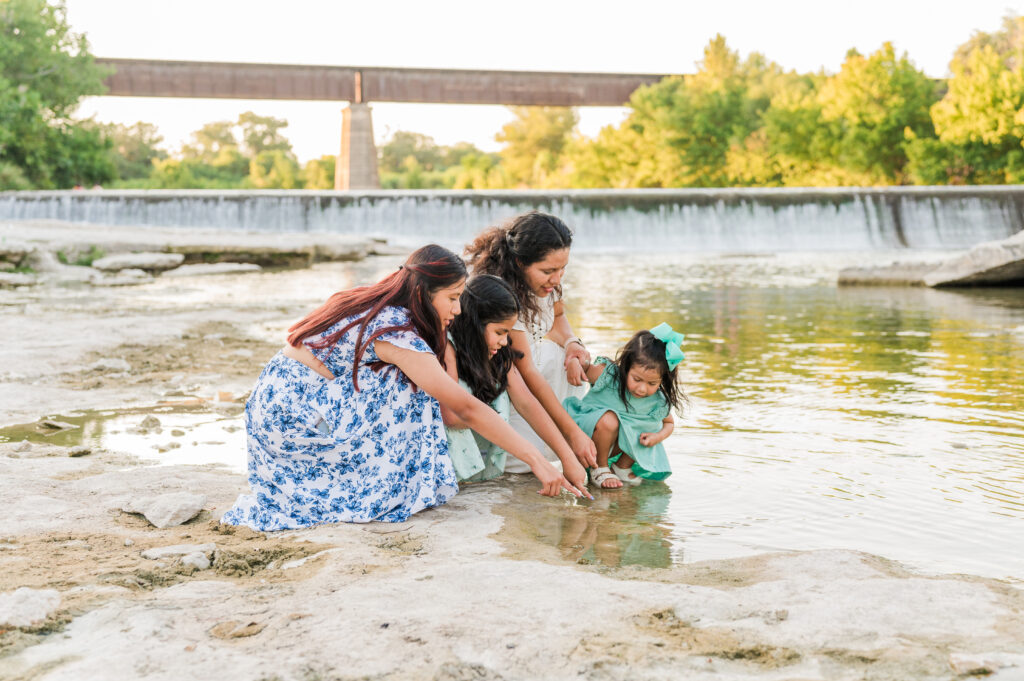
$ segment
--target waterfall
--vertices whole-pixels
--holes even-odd
[[[348,192],[318,191],[117,190],[0,192],[0,220],[56,220],[103,225],[171,226],[281,232],[302,231],[384,236],[396,243],[414,244],[430,240],[449,245],[462,245],[481,229],[535,208],[561,216],[575,231],[578,251],[688,251],[755,252],[897,249],[959,249],[987,240],[1004,238],[1024,229],[1024,188],[1015,186],[871,188],[510,191],[382,191]]]

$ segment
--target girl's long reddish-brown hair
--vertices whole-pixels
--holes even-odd
[[[455,285],[467,277],[466,265],[459,256],[436,244],[430,244],[413,252],[399,270],[374,284],[355,288],[333,294],[325,303],[289,329],[288,343],[296,347],[305,339],[325,332],[340,321],[353,315],[358,317],[329,335],[309,345],[316,348],[332,348],[352,327],[359,325],[355,346],[352,378],[355,389],[359,390],[357,375],[358,365],[367,348],[380,336],[395,331],[413,331],[425,341],[443,365],[447,339],[439,317],[431,302],[431,297],[436,291]],[[410,312],[411,320],[407,324],[382,328],[364,338],[367,324],[386,306],[403,307]]]

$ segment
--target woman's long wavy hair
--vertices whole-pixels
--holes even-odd
[[[490,274],[500,277],[511,285],[519,301],[527,321],[535,321],[540,313],[540,307],[537,298],[527,284],[523,269],[542,260],[552,251],[569,248],[572,243],[572,232],[561,219],[535,210],[516,217],[503,226],[489,228],[477,236],[465,249],[474,274]]]
[[[678,385],[677,371],[678,367],[670,369],[665,355],[666,343],[656,337],[646,329],[635,333],[620,350],[615,360],[618,376],[618,391],[621,402],[629,410],[629,403],[627,399],[626,379],[629,371],[635,365],[658,371],[661,377],[659,390],[671,408],[678,411],[687,400],[686,396]]]
[[[474,396],[488,404],[507,389],[508,375],[516,358],[521,355],[508,344],[500,349],[494,356],[489,356],[485,335],[486,324],[503,321],[519,315],[520,307],[514,292],[509,284],[500,278],[492,275],[475,275],[468,280],[460,301],[462,313],[451,323],[450,331],[454,344],[459,377],[466,382]]]
[[[432,295],[441,289],[453,286],[466,278],[467,270],[464,261],[456,254],[438,245],[432,244],[422,247],[412,253],[398,271],[371,285],[358,287],[333,294],[325,303],[289,329],[288,343],[296,347],[305,339],[323,333],[343,319],[356,316],[352,321],[324,338],[309,344],[316,349],[331,348],[354,326],[360,326],[355,343],[352,378],[354,387],[358,391],[357,369],[360,361],[367,348],[381,335],[395,331],[411,331],[424,339],[443,365],[447,339],[439,317],[431,302]],[[366,325],[386,306],[402,307],[410,311],[411,321],[407,324],[382,328],[366,337]]]

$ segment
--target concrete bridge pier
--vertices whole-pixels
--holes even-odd
[[[334,186],[336,190],[363,189],[376,189],[380,187],[377,156],[373,135],[371,108],[367,103],[354,102],[342,110],[342,126],[340,152],[337,158]]]

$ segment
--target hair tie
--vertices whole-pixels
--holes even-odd
[[[663,322],[650,330],[650,333],[666,344],[665,356],[670,370],[675,369],[683,360],[685,356],[680,347],[685,337],[683,334],[675,332],[669,324]]]

